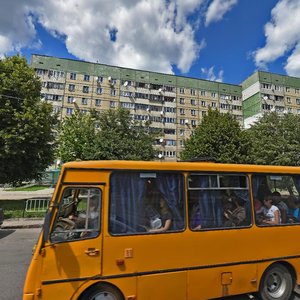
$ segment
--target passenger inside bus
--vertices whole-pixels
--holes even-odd
[[[298,223],[300,220],[300,214],[299,216],[300,210],[300,200],[295,196],[291,195],[287,198],[288,214],[288,219],[289,223]]]
[[[246,222],[246,213],[244,205],[245,205],[245,201],[241,198],[236,196],[233,198],[234,209],[232,210],[228,209],[224,211],[224,215],[226,219],[225,223],[224,224],[225,227],[232,227],[236,226],[247,225]]]
[[[158,232],[163,232],[171,229],[172,221],[172,215],[170,210],[168,206],[166,201],[161,197],[159,200],[159,204],[160,208],[159,210],[159,214],[161,221],[161,226],[158,228],[153,228],[149,229],[149,232],[153,232],[151,233]]]
[[[280,211],[278,207],[274,205],[273,206],[273,202],[272,195],[266,195],[264,201],[264,205],[266,208],[264,219],[262,221],[263,224],[270,225],[276,225],[281,223]]]
[[[279,211],[280,209],[281,223],[283,224],[287,223],[288,219],[288,208],[287,204],[283,201],[283,199],[278,191],[274,191],[272,194],[273,204],[278,207]]]

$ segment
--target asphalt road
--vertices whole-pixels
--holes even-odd
[[[0,279],[0,300],[17,300],[22,299],[22,292],[26,274],[31,258],[32,247],[36,242],[41,229],[39,228],[33,228],[29,229],[18,229],[14,230],[4,229],[0,229]],[[252,299],[245,295],[238,296],[225,298],[227,300],[245,300]],[[291,300],[300,299],[300,296],[294,295]]]
[[[31,253],[33,245],[36,243],[41,228],[35,229],[31,229],[18,229],[14,230],[4,229],[0,229],[0,279],[0,300],[17,300],[22,299],[22,294],[24,282],[28,267],[31,260]]]

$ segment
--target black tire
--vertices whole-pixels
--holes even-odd
[[[267,269],[264,274],[262,278],[260,283],[258,295],[260,299],[265,300],[287,300],[291,297],[293,289],[293,279],[291,274],[288,269],[284,266],[280,264],[274,264]]]
[[[109,285],[105,284],[96,284],[87,290],[79,299],[82,300],[122,300],[124,299],[121,293],[115,288]]]

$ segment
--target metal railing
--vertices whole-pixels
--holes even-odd
[[[49,206],[50,200],[50,198],[35,198],[33,199],[27,199],[25,203],[25,211],[28,212],[46,212]]]

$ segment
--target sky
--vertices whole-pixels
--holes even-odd
[[[25,0],[0,0],[0,58],[17,54],[23,55],[30,61],[31,54],[38,54],[96,62],[117,66],[178,75],[235,84],[239,84],[257,70],[261,70],[286,75],[300,77],[300,0],[150,0]]]

